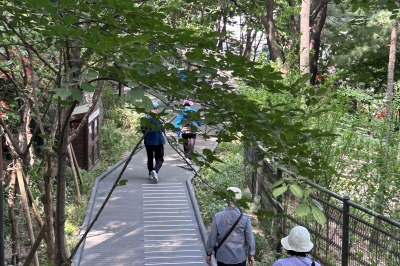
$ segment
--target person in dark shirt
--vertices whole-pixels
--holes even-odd
[[[199,121],[193,121],[189,123],[185,123],[185,120],[189,119],[188,114],[192,112],[196,112],[197,110],[191,107],[194,102],[189,99],[185,99],[183,102],[184,108],[181,109],[174,123],[174,127],[178,129],[177,130],[178,137],[182,135],[182,138],[186,140],[183,144],[184,153],[186,157],[185,160],[188,164],[192,164],[192,154],[194,150],[197,133],[199,132],[191,130],[193,126],[197,127],[203,124]]]
[[[155,183],[158,183],[159,179],[158,174],[161,167],[164,161],[164,151],[165,139],[163,135],[163,130],[159,127],[162,126],[162,121],[157,121],[149,115],[145,115],[141,120],[141,125],[142,133],[146,134],[144,138],[144,144],[146,149],[147,157],[147,166],[149,174],[149,180],[151,180]],[[159,106],[157,102],[153,101],[153,110],[150,112],[157,114]],[[155,159],[155,165],[153,164]]]

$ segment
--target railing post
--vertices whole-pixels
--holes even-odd
[[[348,203],[350,199],[350,197],[346,195],[343,199],[343,221],[342,228],[343,232],[342,239],[342,266],[347,266],[348,264],[349,250],[349,225],[350,207]]]

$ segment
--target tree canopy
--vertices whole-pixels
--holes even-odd
[[[301,1],[270,1],[250,3],[243,1],[162,1],[102,0],[94,1],[16,0],[1,2],[0,81],[0,124],[3,128],[14,159],[21,158],[26,168],[38,167],[43,179],[42,193],[46,195],[46,225],[53,225],[52,180],[57,176],[56,210],[55,227],[47,226],[49,262],[60,266],[68,260],[63,252],[65,209],[65,177],[67,146],[77,134],[69,129],[69,119],[75,107],[83,103],[87,94],[92,94],[91,111],[99,102],[104,82],[115,82],[130,88],[129,101],[133,109],[140,113],[148,112],[153,108],[149,95],[159,98],[166,111],[178,112],[180,105],[170,99],[180,100],[188,97],[204,106],[200,110],[202,123],[216,129],[217,142],[239,141],[249,146],[259,142],[276,163],[315,180],[320,176],[334,173],[334,167],[328,163],[325,156],[315,152],[315,143],[337,136],[336,132],[314,125],[314,119],[327,111],[321,100],[334,89],[328,86],[307,86],[309,80],[316,84],[318,71],[331,65],[346,78],[382,89],[386,81],[391,20],[395,11],[394,1],[333,1],[312,1],[310,9],[310,73],[300,74],[299,57],[300,19]],[[255,37],[261,30],[267,37],[267,44],[272,62],[267,64],[257,56]],[[242,39],[235,43],[227,29],[229,23],[236,24],[241,17]],[[31,144],[39,137],[45,142],[43,152],[37,158]],[[209,167],[216,158],[207,150],[202,155],[205,159],[200,166]],[[327,17],[337,16],[336,20],[328,20],[325,35],[321,39]],[[387,11],[370,12],[373,8],[384,5]],[[243,92],[242,88],[252,88],[254,98]],[[232,86],[231,79],[239,81],[240,87]],[[186,75],[185,81],[178,77],[182,73]],[[166,124],[167,129],[173,129],[172,124]],[[328,5],[333,6],[328,13]]]

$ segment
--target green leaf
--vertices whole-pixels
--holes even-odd
[[[355,13],[359,8],[359,5],[358,4],[354,4],[351,9],[351,12]]]
[[[321,202],[316,201],[318,200],[312,199],[312,201],[316,207],[320,209],[322,212],[323,210],[323,206],[319,203]]]
[[[203,154],[207,156],[213,156],[213,152],[209,149],[203,149]]]
[[[316,220],[320,225],[324,225],[326,222],[326,218],[325,216],[320,209],[312,205],[311,207],[313,215]]]
[[[62,25],[56,25],[50,30],[57,36],[58,36],[62,37],[67,35],[67,31],[68,31],[66,27]]]
[[[93,79],[98,77],[98,72],[91,69],[91,71],[90,69],[86,75],[88,78]]]
[[[145,34],[138,36],[134,37],[132,41],[138,43],[146,43],[150,38],[151,40],[152,36],[147,34]]]
[[[162,94],[157,91],[154,91],[153,89],[152,93],[156,98],[160,100],[160,101],[166,103],[164,102],[169,102],[167,98]]]
[[[30,0],[26,2],[34,7],[39,8],[46,7],[49,3],[49,1],[47,0]]]
[[[54,101],[59,104],[65,106],[71,106],[74,101],[72,100],[61,100],[57,98],[55,98]]]
[[[83,98],[83,94],[81,90],[77,89],[73,89],[75,90],[72,90],[72,96],[76,101],[81,102]]]
[[[64,99],[70,96],[73,93],[69,90],[64,88],[56,88],[58,89],[54,89],[54,90],[59,97],[63,99]]]
[[[136,101],[141,100],[144,96],[144,91],[138,88],[134,88],[129,91],[128,91],[127,95],[129,96],[132,101]]]
[[[258,219],[274,218],[275,217],[275,213],[272,211],[267,211],[259,210],[255,213]]]
[[[78,68],[76,67],[74,67],[70,69],[66,72],[66,75],[69,75],[74,72],[78,70]]]
[[[149,112],[154,109],[152,101],[148,96],[143,96],[142,99],[142,106],[147,110],[145,111]]]
[[[304,199],[305,199],[309,198],[310,192],[308,189],[305,189],[304,192]]]
[[[119,181],[117,186],[125,186],[127,184],[128,180],[124,179]]]
[[[365,13],[369,13],[370,9],[369,4],[365,3],[364,3],[361,4],[361,8]]]
[[[288,188],[287,186],[282,186],[284,187],[280,187],[274,190],[273,189],[273,193],[272,191],[274,197],[277,197],[281,195],[286,192]]]
[[[216,168],[212,167],[209,168],[212,169],[214,172],[219,173],[221,172]]]
[[[304,216],[309,214],[310,212],[310,207],[306,204],[300,204],[296,207],[295,211],[298,216]]]
[[[271,186],[274,187],[281,185],[285,180],[283,179],[281,179],[277,181]]]
[[[75,24],[78,20],[79,19],[75,16],[71,15],[72,16],[68,16],[64,18],[64,25],[70,25]]]
[[[88,83],[82,83],[81,86],[82,89],[87,92],[93,92],[95,89],[96,88],[92,85]]]
[[[315,95],[317,96],[321,96],[326,94],[328,90],[326,89],[328,88],[322,87],[324,88],[319,87],[321,88],[318,88],[318,90],[316,90]]]
[[[311,73],[307,73],[305,74],[297,80],[296,81],[294,85],[294,86],[303,85],[307,82],[309,81],[312,76],[312,74]]]
[[[38,134],[38,136],[44,139],[49,140],[50,138],[50,136],[48,135],[42,134]]]
[[[299,186],[295,184],[291,185],[290,184],[290,189],[293,194],[298,198],[302,199],[304,194],[304,193],[303,189]]]
[[[138,83],[131,80],[130,79],[127,83],[127,86],[133,88],[140,87],[140,85]]]

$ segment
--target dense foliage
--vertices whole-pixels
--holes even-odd
[[[0,124],[7,142],[10,159],[21,159],[26,171],[35,174],[33,180],[41,194],[46,225],[47,263],[61,265],[71,260],[64,249],[66,194],[68,172],[66,162],[67,147],[80,131],[69,131],[69,118],[77,105],[91,103],[89,113],[101,103],[101,95],[107,80],[118,84],[120,93],[124,86],[129,87],[129,107],[137,113],[147,112],[153,108],[149,95],[158,97],[166,111],[159,116],[166,116],[178,111],[180,106],[172,101],[188,97],[204,106],[194,118],[215,129],[218,142],[239,142],[246,147],[256,141],[266,148],[266,156],[273,157],[278,164],[332,189],[344,182],[349,188],[355,187],[361,178],[365,187],[365,199],[372,200],[371,208],[385,209],[393,203],[387,200],[396,200],[397,146],[397,132],[392,132],[392,124],[385,126],[385,120],[377,120],[374,111],[381,111],[385,104],[380,101],[385,91],[387,54],[389,22],[397,16],[395,1],[337,0],[327,8],[331,1],[312,1],[310,21],[312,50],[310,64],[311,74],[300,75],[299,58],[301,33],[298,26],[301,1],[268,1],[249,4],[245,1],[142,1],[121,0],[117,1],[16,0],[0,2],[0,60],[1,86]],[[121,137],[113,128],[130,125],[117,107],[121,102],[112,100],[104,114],[122,118],[112,123],[104,124],[105,143]],[[206,169],[219,159],[206,149],[202,161],[193,159]],[[260,50],[256,35],[261,32],[267,36],[264,59],[256,58]],[[341,17],[339,27],[329,27],[330,31],[322,35],[327,17]],[[239,21],[241,32],[239,40],[226,29]],[[366,129],[373,137],[358,136],[353,129],[355,125]],[[246,88],[232,86],[232,79],[239,80]],[[310,78],[318,87],[308,86]],[[13,255],[13,262],[17,263],[19,258]],[[187,77],[183,80],[178,76],[182,73]]]

